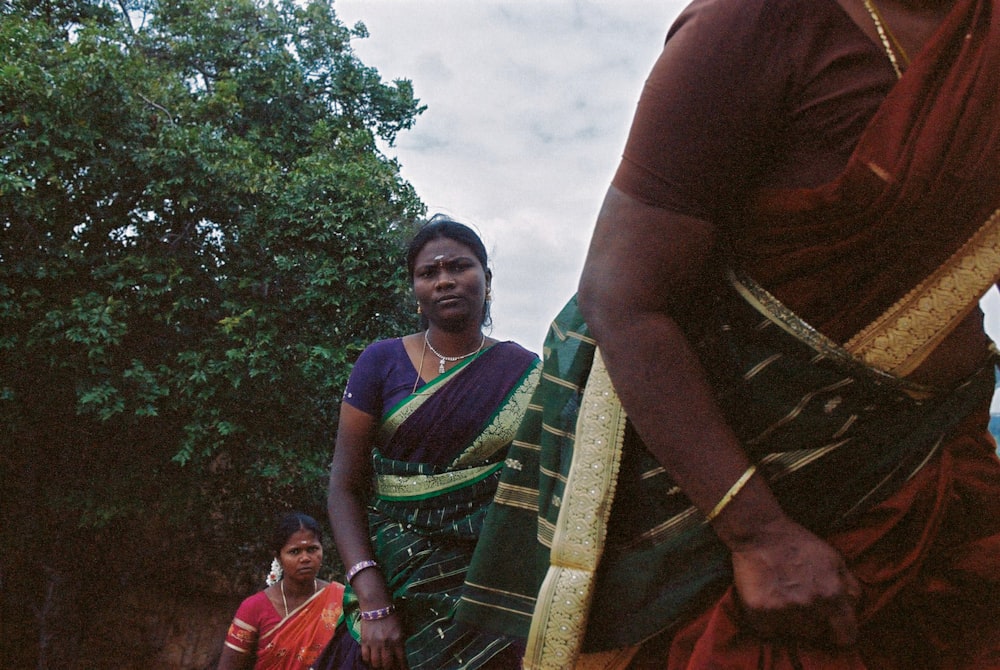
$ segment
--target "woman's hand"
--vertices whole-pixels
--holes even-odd
[[[396,613],[385,618],[373,621],[361,621],[361,641],[362,657],[367,666],[375,670],[406,670],[407,666],[405,650],[405,637],[400,616]]]
[[[735,587],[744,611],[746,623],[764,638],[792,637],[841,646],[850,645],[855,641],[858,629],[856,607],[860,597],[860,585],[847,568],[842,556],[831,546],[801,526],[783,517],[765,526],[763,531],[732,551]]]

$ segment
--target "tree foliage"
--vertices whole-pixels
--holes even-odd
[[[351,363],[364,344],[411,326],[399,247],[424,209],[394,162],[381,151],[422,112],[407,80],[386,83],[352,53],[351,40],[365,37],[364,25],[342,26],[328,2],[295,3],[285,0],[7,0],[0,5],[0,388],[0,420],[4,440],[2,562],[5,614],[14,600],[35,617],[40,663],[59,657],[58,667],[76,667],[49,642],[63,637],[51,622],[82,605],[100,601],[109,578],[120,587],[164,572],[205,584],[212,573],[233,575],[254,539],[281,508],[295,506],[320,514],[339,400]],[[113,561],[119,551],[135,552],[129,561]]]

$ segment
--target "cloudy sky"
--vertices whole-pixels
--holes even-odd
[[[643,3],[626,0],[584,1],[548,0],[499,2],[492,0],[335,0],[335,10],[347,26],[362,20],[371,37],[353,42],[361,61],[378,69],[384,79],[410,78],[417,96],[427,107],[412,130],[402,133],[391,152],[400,159],[403,177],[412,183],[431,213],[445,212],[477,229],[485,240],[494,270],[494,337],[514,340],[539,353],[549,322],[573,293],[599,207],[619,158],[642,84],[661,47],[668,26],[683,5],[676,0]]]
[[[475,227],[484,237],[494,268],[494,337],[515,340],[539,353],[548,323],[573,293],[600,203],[617,165],[641,86],[661,47],[668,26],[687,2],[683,0],[575,0],[335,0],[335,9],[345,24],[365,23],[371,37],[353,42],[361,61],[378,69],[384,79],[409,78],[427,110],[389,152],[401,161],[403,177],[412,183],[431,213],[444,212]],[[987,298],[988,328],[996,339],[1000,331],[1000,300],[995,291]]]

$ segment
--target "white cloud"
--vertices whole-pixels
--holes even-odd
[[[402,133],[391,153],[400,159],[403,177],[412,183],[431,213],[443,211],[479,229],[491,253],[495,273],[494,336],[515,340],[538,352],[549,322],[575,290],[594,220],[619,158],[644,79],[682,2],[608,2],[457,0],[339,0],[334,7],[344,24],[366,23],[371,37],[353,43],[363,63],[377,68],[384,80],[411,79],[417,96],[428,108],[412,130]]]
[[[335,10],[347,25],[363,21],[371,38],[353,42],[361,61],[378,69],[384,80],[411,79],[417,96],[428,108],[411,131],[402,133],[392,153],[400,159],[403,176],[412,183],[431,213],[443,211],[479,229],[490,252],[495,273],[494,336],[515,340],[539,353],[547,325],[574,291],[597,212],[617,164],[643,82],[661,48],[666,31],[687,0],[575,2],[568,0],[337,0]],[[983,302],[990,336],[1000,337],[1000,295],[994,289]],[[1000,397],[994,401],[994,412],[1000,412]]]

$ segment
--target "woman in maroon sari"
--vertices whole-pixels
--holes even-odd
[[[1000,277],[1000,0],[694,0],[676,20],[647,81],[617,173],[599,215],[577,296],[555,323],[546,347],[546,367],[529,415],[509,457],[539,465],[505,473],[472,567],[460,617],[526,638],[525,668],[623,667],[815,669],[1000,668],[1000,466],[987,425],[995,361],[977,301]],[[530,487],[538,491],[535,524],[521,518]],[[494,568],[526,554],[527,569],[502,572]],[[506,490],[523,492],[508,504]]]
[[[329,513],[338,550],[348,571],[345,617],[317,669],[400,668],[517,668],[520,656],[509,637],[483,633],[454,623],[452,616],[486,511],[492,502],[508,448],[538,377],[538,357],[512,342],[499,342],[485,335],[492,277],[483,243],[470,228],[438,215],[417,233],[408,250],[407,267],[426,330],[371,345],[358,357],[345,393],[330,476]]]
[[[732,589],[670,640],[669,667],[746,667],[790,668],[997,667],[1000,650],[1000,469],[985,421],[989,395],[940,422],[942,434],[896,488],[862,501],[834,527],[808,529],[798,520],[812,509],[808,494],[797,505],[779,500],[751,443],[715,400],[679,306],[726,265],[752,280],[740,283],[763,304],[776,296],[761,317],[800,336],[810,330],[835,346],[815,356],[818,362],[836,348],[886,378],[901,380],[907,399],[946,399],[977,379],[992,381],[992,359],[976,300],[996,281],[1000,161],[1000,19],[997,0],[697,1],[677,21],[646,87],[622,162],[600,215],[581,282],[580,305],[626,411],[651,451],[731,553]],[[869,450],[853,469],[867,468],[878,455]],[[838,395],[832,393],[822,412],[835,413]],[[811,406],[806,395],[786,419]],[[796,320],[774,318],[779,304]]]

